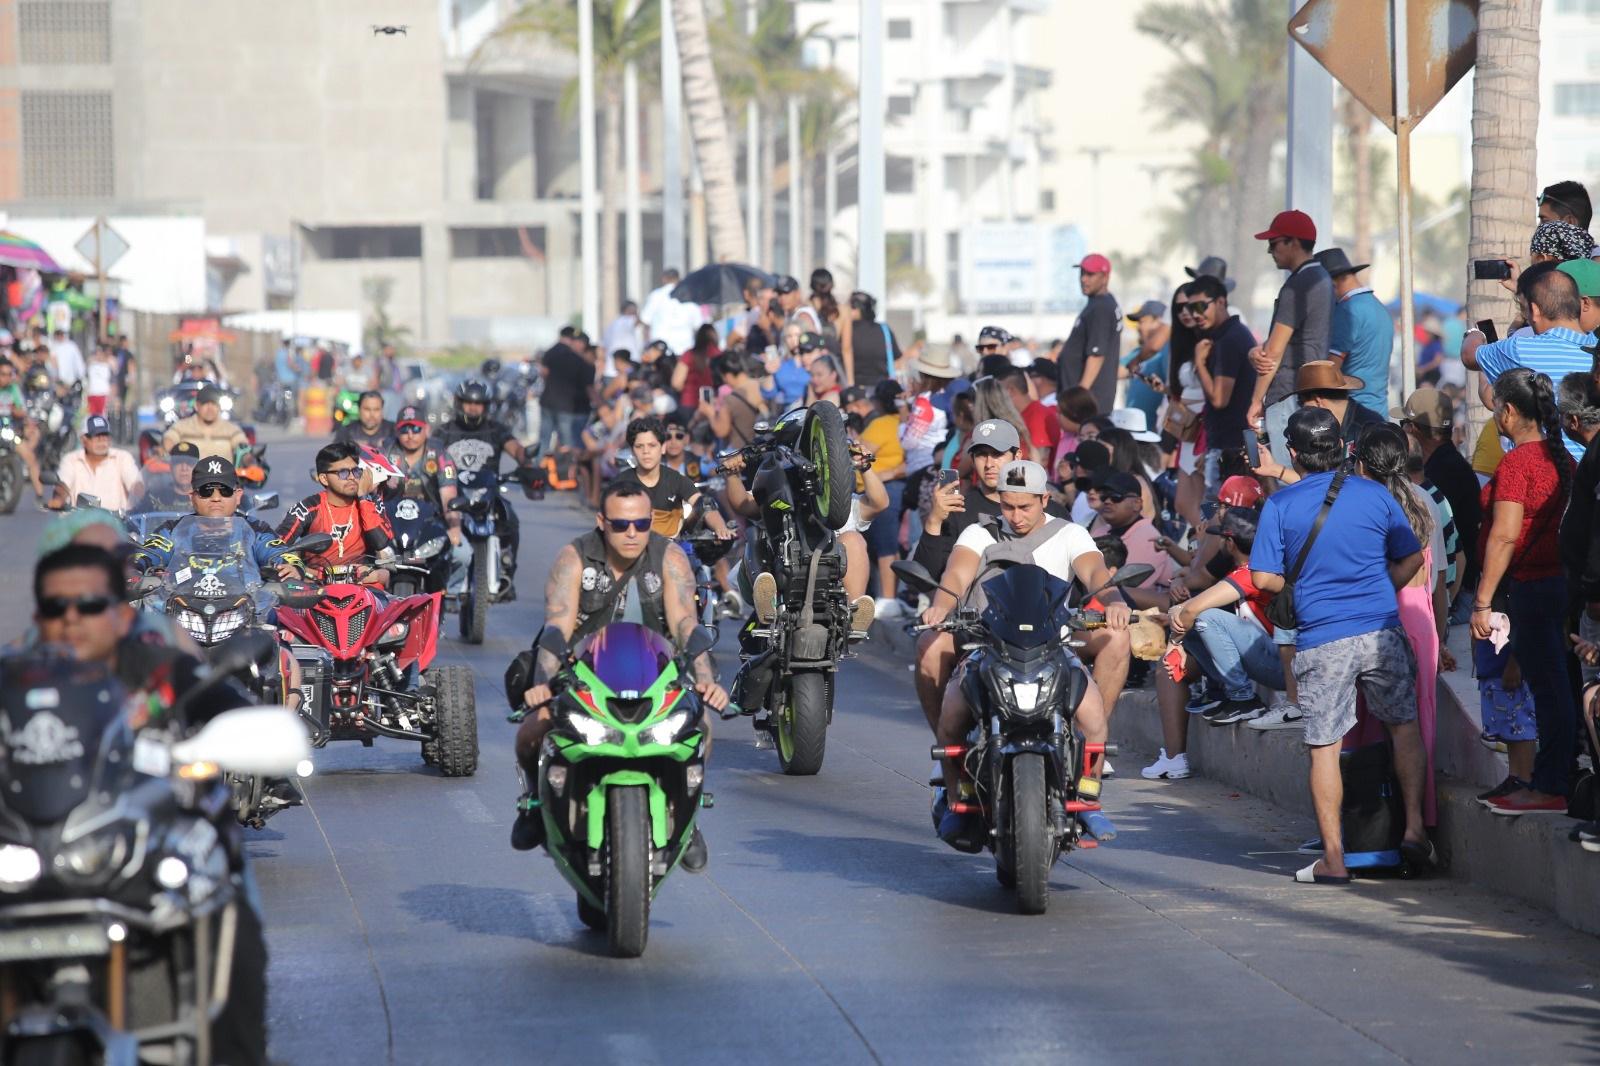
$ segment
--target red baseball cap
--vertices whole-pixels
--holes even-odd
[[[1112,268],[1111,262],[1106,256],[1096,253],[1087,254],[1077,266],[1080,271],[1088,273],[1109,273]]]
[[[1259,503],[1263,496],[1261,485],[1256,479],[1247,475],[1234,475],[1224,480],[1219,490],[1218,498],[1220,502],[1229,506],[1252,507]]]
[[[1255,235],[1256,240],[1268,240],[1287,237],[1302,240],[1315,241],[1317,234],[1315,223],[1306,213],[1296,210],[1287,210],[1276,214],[1268,229]]]

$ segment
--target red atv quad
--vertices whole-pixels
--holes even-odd
[[[451,777],[473,775],[479,756],[473,678],[465,665],[434,666],[443,595],[437,592],[390,599],[366,584],[336,583],[325,586],[317,603],[305,609],[279,608],[276,623],[295,638],[294,652],[303,672],[301,714],[310,726],[313,746],[321,748],[330,740],[355,740],[370,747],[377,736],[420,742],[423,761]]]

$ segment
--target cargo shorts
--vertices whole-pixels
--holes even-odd
[[[1418,713],[1416,658],[1403,628],[1396,626],[1337,640],[1296,652],[1294,663],[1300,706],[1304,715],[1306,745],[1315,748],[1337,743],[1356,722],[1356,692],[1365,696],[1367,711],[1385,724],[1397,725],[1414,721]]]

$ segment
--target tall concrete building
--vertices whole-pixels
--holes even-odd
[[[578,307],[576,127],[558,113],[558,98],[576,70],[571,56],[531,45],[479,47],[514,5],[510,0],[0,0],[0,197],[14,216],[95,214],[202,215],[218,309],[370,309],[366,283],[387,278],[390,315],[424,343],[490,342],[520,347],[548,335]],[[404,26],[404,33],[374,33],[381,26]]]
[[[1589,186],[1592,198],[1600,199],[1600,94],[1600,0],[1545,0],[1541,18],[1540,63],[1540,110],[1537,170],[1541,187],[1564,179],[1580,180]]]

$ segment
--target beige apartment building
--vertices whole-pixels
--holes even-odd
[[[202,216],[214,310],[242,311],[280,308],[369,310],[362,286],[370,278],[392,280],[391,316],[424,343],[487,342],[515,348],[544,340],[579,307],[576,127],[559,113],[558,98],[576,70],[571,57],[522,45],[515,56],[482,43],[513,5],[509,0],[0,0],[0,199],[13,219],[89,214]],[[660,223],[649,214],[646,257],[655,253]],[[647,172],[643,187],[653,191],[659,179]]]

